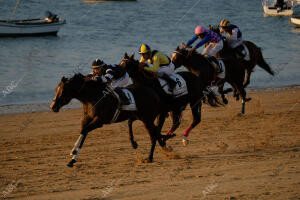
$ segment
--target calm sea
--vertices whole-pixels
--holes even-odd
[[[274,78],[261,69],[257,67],[253,75],[250,87],[277,87],[300,84],[300,30],[289,24],[289,17],[264,17],[260,0],[139,0],[135,2],[100,2],[86,3],[81,0],[20,0],[14,18],[19,19],[43,17],[46,10],[50,10],[66,20],[67,24],[63,26],[57,36],[17,38],[0,38],[0,105],[47,103],[53,98],[54,90],[62,76],[71,76],[75,72],[88,73],[93,59],[100,58],[109,63],[119,63],[125,52],[136,53],[140,43],[147,43],[154,49],[158,49],[170,55],[180,42],[185,42],[193,36],[194,27],[199,24],[207,26],[211,24],[218,24],[221,19],[228,18],[233,24],[237,24],[242,30],[244,39],[252,41],[263,49],[263,55],[277,74]],[[0,20],[9,19],[13,13],[16,1],[0,0]]]

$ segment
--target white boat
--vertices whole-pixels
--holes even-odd
[[[25,36],[46,35],[56,35],[62,25],[66,23],[66,21],[61,18],[57,18],[56,16],[49,12],[49,16],[45,18],[36,19],[16,20],[0,20],[0,36],[10,36],[14,37],[19,36]]]
[[[300,15],[298,16],[292,16],[291,19],[291,23],[293,23],[296,27],[300,27]]]
[[[265,15],[270,16],[291,16],[293,13],[293,6],[295,1],[289,1],[285,2],[285,3],[282,10],[280,10],[280,8],[275,7],[275,2],[277,1],[271,0],[263,0],[262,3],[263,8],[264,12]]]

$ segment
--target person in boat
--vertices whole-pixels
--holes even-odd
[[[139,63],[139,67],[144,69],[145,71],[154,73],[159,77],[163,79],[168,83],[169,87],[169,91],[172,92],[177,83],[176,81],[169,77],[174,73],[175,68],[169,57],[160,51],[156,50],[151,50],[151,48],[146,44],[142,44],[139,49],[139,52],[138,52],[141,56]],[[152,64],[150,66],[145,63]]]
[[[45,19],[48,23],[57,22],[58,22],[59,18],[58,20],[57,15],[50,13],[48,17]]]
[[[286,3],[285,4],[284,0],[276,0],[276,2],[275,6],[278,10],[278,12],[283,10],[283,8]]]
[[[242,44],[243,42],[242,33],[239,28],[239,27],[235,25],[230,23],[227,19],[223,19],[220,23],[220,34],[225,33],[227,37],[226,38],[227,44],[228,42],[229,47],[235,50],[238,57],[244,58],[245,57],[244,48]]]
[[[195,35],[188,41],[186,45],[182,42],[182,46],[187,47],[189,47],[198,39],[202,40],[190,50],[190,54],[198,48],[206,44],[208,44],[207,45],[201,54],[205,56],[215,69],[215,72],[218,74],[222,72],[222,71],[217,60],[214,56],[217,53],[223,48],[223,42],[222,38],[218,34],[213,31],[207,29],[202,26],[197,26],[195,29]]]
[[[119,95],[121,102],[122,105],[126,105],[130,104],[129,100],[128,99],[124,93],[122,92],[120,87],[124,87],[128,85],[129,83],[129,76],[125,69],[117,65],[109,65],[105,63],[101,60],[99,59],[95,59],[92,64],[92,66],[93,72],[88,75],[87,79],[96,81],[100,80],[104,83],[108,83],[107,84],[110,89],[115,91]]]

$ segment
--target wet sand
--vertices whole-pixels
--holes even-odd
[[[137,150],[132,149],[128,137],[127,122],[109,125],[91,132],[88,136],[74,168],[67,168],[66,165],[70,158],[69,154],[79,134],[81,114],[81,109],[63,110],[59,113],[45,112],[0,115],[0,198],[37,200],[48,199],[80,199],[84,200],[117,199],[213,199],[231,200],[236,199],[300,199],[300,87],[288,87],[290,88],[248,90],[248,95],[253,98],[246,106],[246,114],[242,116],[237,115],[242,105],[229,96],[229,104],[225,107],[213,108],[203,105],[202,122],[189,135],[190,144],[184,148],[181,142],[184,130],[191,124],[191,114],[189,110],[185,111],[180,127],[176,132],[177,136],[166,143],[173,148],[173,152],[166,153],[157,146],[154,156],[154,162],[149,164],[139,162],[141,158],[145,158],[150,148],[150,139],[141,122],[135,122],[134,127],[135,137],[139,145]],[[167,131],[171,124],[169,118],[164,126],[163,132]]]

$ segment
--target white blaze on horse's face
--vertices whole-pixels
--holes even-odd
[[[56,93],[54,99],[56,100],[58,96],[59,93],[60,95],[61,91],[61,87],[60,84],[57,88]]]

